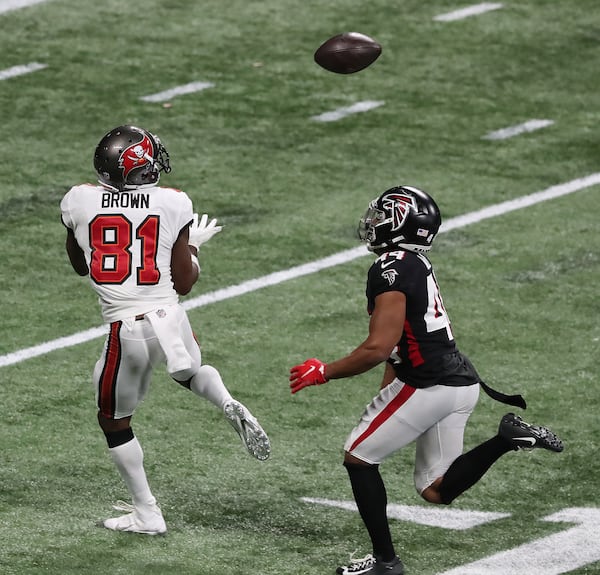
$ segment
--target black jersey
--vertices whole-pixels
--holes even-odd
[[[368,312],[372,313],[376,305],[375,300],[379,294],[390,291],[400,291],[406,295],[406,316],[403,328],[403,333],[388,360],[400,380],[415,387],[422,388],[438,384],[455,386],[468,385],[480,382],[478,374],[468,359],[458,351],[452,332],[451,326],[431,264],[425,255],[401,250],[384,254],[375,261],[369,270],[366,293],[368,301]]]

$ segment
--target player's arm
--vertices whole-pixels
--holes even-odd
[[[338,379],[358,375],[371,369],[387,359],[402,336],[406,309],[406,297],[402,292],[390,291],[378,295],[375,300],[375,306],[370,320],[368,337],[355,350],[345,357],[326,365],[324,374],[327,379]]]
[[[77,242],[73,230],[67,227],[66,249],[70,262],[73,268],[78,275],[83,276],[87,275],[89,273],[89,269],[85,259],[84,252]]]
[[[191,255],[196,255],[197,251],[195,247],[188,245],[189,235],[189,226],[186,226],[180,234],[172,249],[171,258],[171,272],[174,288],[178,294],[185,295],[190,292],[199,275],[199,269],[192,261]]]
[[[331,379],[340,379],[360,374],[369,370],[387,359],[402,335],[406,311],[406,297],[404,293],[397,291],[390,291],[378,295],[375,300],[375,307],[371,316],[369,327],[369,335],[357,348],[348,355],[338,360],[325,364],[319,360],[312,358],[290,370],[290,385],[292,394],[307,386],[322,384]]]

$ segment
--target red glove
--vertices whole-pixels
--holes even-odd
[[[325,368],[325,363],[315,358],[312,358],[299,365],[292,367],[290,371],[290,382],[291,393],[294,394],[305,387],[313,385],[320,385],[325,383],[329,380],[324,376]]]

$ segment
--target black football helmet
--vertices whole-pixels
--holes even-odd
[[[422,190],[408,186],[398,186],[387,190],[377,198],[371,201],[365,214],[359,221],[358,235],[361,240],[365,241],[369,250],[377,253],[401,249],[416,252],[426,252],[430,250],[433,241],[441,225],[441,216],[439,208],[431,196]]]
[[[113,129],[103,137],[96,148],[94,156],[94,166],[99,176],[99,182],[111,189],[118,191],[153,186],[159,182],[160,172],[170,173],[171,169],[168,152],[161,143],[159,138],[144,129],[129,125],[124,125]]]

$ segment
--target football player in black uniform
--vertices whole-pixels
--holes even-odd
[[[478,481],[501,456],[513,450],[537,447],[559,452],[564,448],[561,440],[545,427],[530,425],[511,412],[502,417],[497,435],[462,455],[464,428],[478,400],[480,387],[497,401],[526,408],[522,396],[508,396],[492,389],[483,382],[468,358],[458,350],[431,263],[426,256],[441,225],[440,211],[432,197],[422,190],[407,185],[389,189],[370,203],[359,224],[359,236],[378,257],[369,270],[366,291],[370,320],[368,337],[346,357],[328,363],[312,358],[290,369],[290,384],[292,395],[305,387],[360,374],[386,361],[381,388],[347,438],[344,460],[358,509],[372,542],[373,553],[337,569],[338,575],[402,575],[405,569],[394,548],[386,514],[387,494],[378,466],[383,460],[412,442],[416,442],[414,480],[416,489],[426,501],[437,504],[448,504]]]

